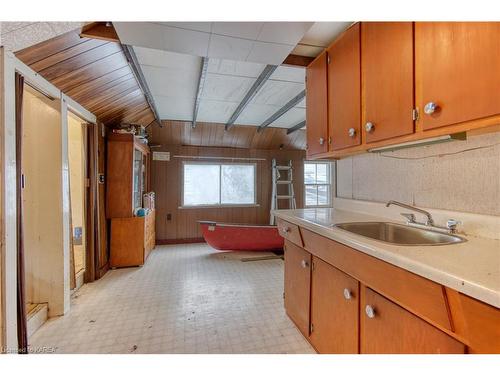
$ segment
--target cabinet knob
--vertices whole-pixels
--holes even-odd
[[[433,102],[428,102],[424,107],[424,113],[428,115],[435,113],[438,108],[438,106],[437,104]]]
[[[283,234],[286,234],[290,232],[290,228],[288,227],[283,227],[282,230]]]
[[[355,129],[351,127],[351,128],[348,129],[348,133],[349,137],[353,138],[353,136],[354,138],[356,134],[356,130]]]
[[[370,318],[370,319],[375,317],[375,308],[370,305],[366,305],[365,310],[365,312],[368,318]]]
[[[374,131],[375,129],[375,127],[373,123],[372,122],[368,122],[365,124],[365,128],[366,132],[370,133]]]
[[[322,145],[324,144],[325,140],[323,137],[320,137],[319,140],[319,144]]]
[[[343,291],[344,298],[347,300],[350,300],[352,298],[352,294],[350,290],[346,288]]]
[[[302,260],[301,263],[302,268],[305,268],[309,267],[309,263],[305,260]]]

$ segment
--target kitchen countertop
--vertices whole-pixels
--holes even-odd
[[[382,221],[398,222],[386,218],[357,212],[330,208],[312,208],[308,209],[284,210],[273,211],[275,216],[377,258],[426,278],[496,307],[500,309],[500,240],[460,235],[468,241],[456,244],[432,246],[407,246],[390,244],[345,231],[331,226],[338,223],[353,222]]]

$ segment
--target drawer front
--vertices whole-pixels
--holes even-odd
[[[287,240],[303,248],[303,243],[301,233],[299,227],[296,225],[288,222],[281,219],[277,219],[277,223],[279,234]]]
[[[336,267],[386,297],[392,300],[427,321],[445,330],[452,331],[444,287],[441,285],[398,267],[356,250],[327,238],[323,237],[305,229],[301,229],[302,237],[304,241],[304,248],[309,252]]]

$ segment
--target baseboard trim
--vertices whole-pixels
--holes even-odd
[[[179,244],[200,243],[204,243],[205,241],[203,237],[199,237],[197,238],[176,239],[157,239],[156,241],[156,245],[164,245]]]

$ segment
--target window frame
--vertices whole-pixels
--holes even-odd
[[[257,201],[257,163],[253,162],[243,163],[244,162],[212,161],[198,161],[186,160],[182,162],[181,175],[180,203],[179,209],[190,209],[213,208],[223,208],[256,207],[260,206]],[[219,204],[211,204],[189,205],[184,204],[184,181],[185,165],[189,164],[194,165],[215,165],[219,166]],[[221,203],[222,193],[222,165],[232,165],[253,166],[254,172],[254,180],[253,182],[254,186],[253,203]]]
[[[327,208],[332,207],[333,197],[333,162],[321,160],[315,161],[317,160],[304,160],[304,189],[303,200],[304,208]],[[327,164],[328,179],[328,183],[315,183],[313,184],[305,182],[305,164]],[[306,195],[307,186],[316,186],[316,190],[318,186],[327,186],[328,194],[328,200],[327,204],[323,204],[309,205],[307,203],[307,193]],[[316,191],[316,197],[319,195]]]

